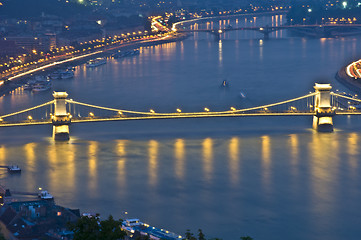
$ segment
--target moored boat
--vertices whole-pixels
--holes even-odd
[[[41,190],[38,195],[39,198],[45,200],[51,200],[55,198],[49,193],[49,192],[45,190]]]
[[[21,172],[21,168],[17,165],[12,165],[8,166],[8,171],[11,173],[20,173]]]
[[[93,59],[87,62],[86,66],[90,68],[91,67],[96,67],[102,65],[107,63],[105,62],[107,62],[105,58],[95,58],[97,59]]]
[[[182,239],[182,236],[167,230],[161,229],[154,227],[142,222],[138,219],[125,219],[122,223],[122,229],[128,233],[128,234],[132,235],[136,232],[138,232],[142,235],[150,236],[148,237],[151,239],[158,239],[173,240]]]

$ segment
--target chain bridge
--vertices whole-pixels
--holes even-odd
[[[338,115],[361,115],[361,110],[357,107],[361,105],[361,100],[354,96],[341,93],[336,93],[331,91],[332,87],[330,84],[320,84],[316,83],[314,87],[315,91],[303,96],[275,103],[265,105],[239,109],[232,107],[228,110],[220,111],[212,111],[206,108],[198,112],[182,112],[179,108],[174,112],[163,113],[155,111],[151,109],[147,112],[100,106],[76,101],[68,98],[67,92],[53,92],[54,100],[29,108],[19,111],[2,115],[0,117],[0,127],[5,127],[26,126],[48,124],[53,125],[53,138],[56,140],[65,140],[69,139],[69,125],[75,123],[118,121],[147,120],[156,119],[202,118],[226,117],[269,116],[308,116],[313,117],[313,128],[318,131],[322,131],[333,132],[333,116]]]

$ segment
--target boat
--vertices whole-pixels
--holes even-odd
[[[49,192],[45,190],[41,190],[38,195],[39,198],[45,200],[53,200],[54,198]]]
[[[241,90],[240,95],[241,98],[246,98],[246,96]]]
[[[142,222],[138,219],[133,218],[135,219],[125,219],[122,223],[122,229],[132,235],[136,232],[138,232],[142,235],[150,236],[148,237],[151,239],[156,239],[173,240],[182,239],[182,236],[164,229],[160,229],[155,227],[153,227],[148,224]]]
[[[86,66],[90,68],[91,67],[96,67],[102,65],[107,63],[105,62],[107,62],[105,58],[95,58],[97,59],[93,59],[87,62]]]
[[[229,85],[227,81],[226,80],[222,80],[224,81],[222,82],[221,87],[228,87]]]
[[[63,72],[61,72],[60,77],[60,79],[69,79],[74,77],[74,72],[69,70]]]
[[[23,87],[24,90],[32,90],[33,87],[32,84],[26,83]]]
[[[32,91],[35,92],[41,92],[46,91],[51,89],[51,83],[49,80],[48,82],[42,83],[38,83],[33,85],[32,87]]]
[[[8,171],[11,173],[20,173],[21,171],[20,167],[17,165],[12,165],[8,166]]]
[[[140,54],[140,50],[138,49],[132,49],[134,50],[124,51],[119,51],[116,53],[112,55],[114,59],[123,58],[125,57],[138,55]]]

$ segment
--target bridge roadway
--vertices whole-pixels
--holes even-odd
[[[197,114],[184,114],[160,115],[138,116],[123,116],[95,117],[77,117],[71,119],[71,124],[76,123],[97,122],[120,121],[145,120],[175,119],[194,118],[208,118],[219,117],[217,118],[226,117],[250,117],[289,116],[314,116],[316,112],[312,111],[306,112],[288,111],[290,112],[269,112],[247,113],[235,113],[215,114],[211,113]],[[45,119],[41,120],[27,120],[16,122],[8,122],[4,121],[0,123],[0,127],[12,127],[21,126],[42,125],[53,124],[52,119]],[[335,111],[331,114],[336,115],[361,115],[361,111],[344,110],[344,111]]]

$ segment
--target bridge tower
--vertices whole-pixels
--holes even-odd
[[[314,86],[316,94],[315,96],[314,105],[315,114],[313,118],[313,128],[316,130],[320,132],[332,132],[333,130],[333,120],[332,118],[334,114],[331,104],[331,98],[330,91],[333,87],[329,84],[321,84],[315,83],[315,86]]]
[[[53,129],[53,138],[56,140],[69,140],[69,125],[71,122],[71,117],[70,113],[67,112],[66,103],[66,99],[68,95],[66,92],[55,92],[54,90],[53,95],[55,101],[54,104],[54,113],[52,117]]]

